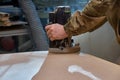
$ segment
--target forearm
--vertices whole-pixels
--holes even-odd
[[[82,12],[78,11],[75,12],[67,24],[64,25],[64,28],[66,32],[69,36],[72,36],[80,34],[87,32],[92,31],[98,28],[103,24],[107,21],[105,20],[107,20],[105,14],[106,16],[106,12],[109,6],[109,2],[104,2],[106,1],[102,2],[97,0],[93,0],[89,3],[88,3]]]

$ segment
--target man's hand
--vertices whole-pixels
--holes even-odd
[[[64,29],[64,26],[59,24],[50,24],[52,25],[48,25],[45,27],[47,34],[51,41],[56,40],[60,40],[65,38],[68,37],[68,36]]]

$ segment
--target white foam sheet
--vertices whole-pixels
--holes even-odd
[[[0,64],[1,62],[0,67],[0,80],[31,80],[34,75],[39,71],[47,56],[48,52],[49,51],[37,51],[33,52],[20,53],[10,54],[5,54],[1,56],[0,57]],[[5,61],[9,62],[11,64],[4,64]],[[17,60],[15,61],[19,63],[15,63],[14,62],[14,60]],[[21,57],[21,55],[23,55],[26,57]],[[16,56],[18,56],[18,61],[16,57]],[[27,61],[23,61],[27,59],[28,59]],[[12,61],[13,61],[13,63],[11,62]],[[12,56],[12,59],[11,58]]]

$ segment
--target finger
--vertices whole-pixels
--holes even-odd
[[[53,38],[52,30],[51,29],[47,31],[48,38]]]
[[[50,29],[47,31],[47,35],[51,34],[52,33],[52,29]]]
[[[55,38],[54,35],[50,34],[48,34],[48,38],[52,41],[56,39]]]
[[[52,37],[49,39],[52,41],[56,40]]]
[[[48,34],[48,38],[52,38],[52,35],[50,34]]]
[[[51,25],[47,25],[45,28],[46,32],[47,31],[51,28]]]

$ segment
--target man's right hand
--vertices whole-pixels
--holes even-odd
[[[52,25],[48,25],[45,27],[47,34],[51,41],[64,39],[64,38],[68,37],[68,36],[64,29],[64,26],[60,24],[50,24]]]

